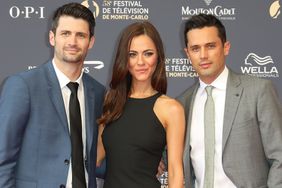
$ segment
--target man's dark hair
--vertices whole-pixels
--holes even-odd
[[[212,26],[216,27],[218,31],[218,35],[224,45],[225,41],[226,43],[226,31],[224,26],[221,21],[214,16],[212,15],[203,14],[199,14],[199,15],[192,16],[189,20],[186,21],[184,31],[185,44],[187,47],[188,41],[187,34],[190,30],[195,29],[200,29],[206,27],[212,27]]]
[[[82,5],[78,3],[69,3],[60,7],[55,11],[53,16],[51,29],[54,34],[56,33],[56,30],[58,26],[59,18],[62,16],[70,16],[75,18],[79,18],[84,20],[87,21],[87,22],[89,26],[90,37],[92,37],[94,35],[95,19],[93,14],[89,9]]]

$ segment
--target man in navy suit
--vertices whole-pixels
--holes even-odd
[[[83,63],[88,51],[94,45],[94,32],[95,20],[91,11],[85,7],[77,3],[69,3],[61,7],[56,10],[53,18],[52,28],[49,34],[49,39],[50,43],[54,48],[54,56],[52,60],[33,70],[27,71],[8,77],[2,85],[0,97],[0,188],[53,188],[57,187],[78,188],[82,188],[72,186],[72,172],[71,151],[72,149],[70,135],[69,102],[71,91],[66,85],[70,82],[76,82],[79,84],[78,91],[78,99],[80,104],[82,131],[82,136],[85,177],[87,188],[96,188],[96,181],[95,177],[96,163],[97,127],[96,120],[101,114],[104,92],[104,87],[90,76],[83,73]]]

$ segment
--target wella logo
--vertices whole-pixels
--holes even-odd
[[[241,70],[243,72],[241,73],[254,75],[260,77],[279,77],[279,74],[276,66],[274,66],[274,62],[271,56],[269,56],[261,57],[254,53],[249,53],[245,59],[244,64],[245,64],[244,68],[242,65]]]
[[[274,63],[272,57],[270,56],[260,57],[254,53],[249,53],[247,57],[245,59],[245,65],[252,65],[253,62],[257,63],[259,65],[266,65],[270,63]]]

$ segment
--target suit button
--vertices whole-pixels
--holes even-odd
[[[64,162],[65,165],[69,165],[69,163],[70,163],[68,159],[65,159]]]
[[[61,188],[65,188],[65,185],[61,184],[60,187]]]

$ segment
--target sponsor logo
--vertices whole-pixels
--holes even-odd
[[[104,67],[104,63],[101,61],[84,61],[84,65],[92,65],[94,69],[102,69]]]
[[[30,65],[26,68],[29,70],[36,68],[38,66]]]
[[[192,64],[190,60],[186,58],[178,58],[172,57],[174,58],[166,58],[166,67],[165,65],[166,71],[166,76],[170,78],[179,78],[184,77],[182,78],[191,77],[198,77],[198,76],[197,72],[193,69]]]
[[[271,4],[271,5],[269,9],[269,13],[270,15],[273,19],[277,19],[281,12],[280,13],[281,7],[279,1],[279,0],[275,1]]]
[[[19,7],[21,6],[13,6],[9,9],[9,13],[10,17],[15,18],[13,19],[20,18],[29,19],[34,18],[43,19],[45,18],[44,9],[46,7],[41,7],[25,6]]]
[[[251,65],[252,67],[253,62],[257,63],[259,65],[266,65],[270,63],[274,63],[271,57],[271,56],[260,57],[254,53],[249,53],[247,57],[245,59],[245,65]]]
[[[93,12],[94,17],[97,18],[99,16],[100,10],[99,5],[94,1],[83,1],[81,4],[83,5]]]
[[[212,0],[204,0],[204,1],[208,7],[196,7],[186,6],[182,6],[181,11],[182,16],[182,20],[186,20],[190,18],[192,16],[200,14],[211,14],[218,17],[219,19],[224,20],[235,20],[236,18],[236,8],[232,7],[225,7],[219,4],[212,7],[209,7],[210,3],[211,5]]]
[[[101,61],[84,61],[84,65],[83,70],[85,73],[90,73],[91,69],[95,69],[99,70],[103,68],[104,68],[104,63]],[[36,68],[38,66],[30,65],[26,68],[29,70]]]
[[[102,19],[105,20],[148,20],[149,18],[149,8],[144,6],[143,3],[145,2],[141,1],[138,1],[134,0],[130,1],[124,0],[103,0],[102,7]]]
[[[168,188],[168,173],[166,170],[158,179],[161,184],[161,188]]]
[[[279,77],[278,69],[277,68],[274,64],[274,62],[271,56],[269,56],[261,57],[254,53],[249,53],[246,58],[245,57],[244,64],[246,66],[241,66],[241,70],[243,74],[247,74],[259,77]]]
[[[104,63],[101,61],[84,61],[84,65],[83,70],[85,73],[91,73],[91,69],[93,72],[96,68],[96,70],[100,70],[100,69],[104,68]]]
[[[212,1],[213,0],[204,0],[207,6],[209,6]]]

